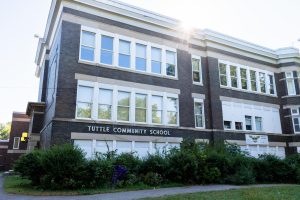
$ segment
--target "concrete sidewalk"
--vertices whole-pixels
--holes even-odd
[[[35,196],[15,195],[11,194],[6,194],[3,190],[3,182],[4,178],[0,175],[0,200],[38,200],[36,199],[43,200],[92,200],[90,199],[97,200],[131,200],[144,198],[151,197],[159,197],[167,195],[183,194],[200,192],[213,191],[217,191],[235,189],[245,188],[258,187],[264,187],[281,186],[277,184],[261,185],[240,186],[226,185],[217,185],[197,186],[179,187],[150,190],[131,191],[127,192],[110,193],[93,195],[79,196],[43,196],[39,197]]]

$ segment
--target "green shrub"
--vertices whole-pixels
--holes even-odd
[[[156,153],[157,154],[149,155],[145,158],[141,164],[140,169],[140,174],[146,175],[148,172],[152,172],[160,174],[164,176],[165,173],[168,167],[168,163],[166,158],[163,155]]]
[[[151,186],[156,187],[160,185],[162,183],[163,179],[161,175],[157,173],[152,172],[148,172],[145,176],[143,182],[148,185]]]
[[[114,161],[114,165],[120,165],[126,167],[127,171],[128,169],[128,174],[130,174],[135,173],[135,174],[139,171],[141,163],[141,160],[133,153],[123,153],[121,154],[116,156]]]
[[[69,144],[59,146],[55,146],[48,150],[43,153],[42,160],[42,166],[45,171],[45,176],[41,180],[41,187],[45,189],[72,189],[84,187],[82,180],[83,175],[84,177],[84,169],[86,162],[86,160],[82,151],[82,150]]]
[[[33,152],[23,155],[15,162],[14,167],[14,171],[15,171],[20,174],[23,178],[27,178],[27,179],[31,180],[33,185],[39,185],[40,183],[41,176],[44,174],[44,170],[42,166],[42,159],[43,153],[40,151],[33,151]]]

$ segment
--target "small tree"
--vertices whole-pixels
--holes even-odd
[[[11,122],[7,122],[9,123],[0,123],[0,140],[7,140],[9,137],[10,132],[11,128]]]

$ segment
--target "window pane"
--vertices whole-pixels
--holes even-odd
[[[90,47],[94,47],[95,45],[95,33],[84,31],[82,31],[82,45]]]
[[[167,51],[166,52],[166,60],[167,58],[166,62],[169,64],[176,65],[175,61],[176,63],[176,55],[175,57],[176,53],[175,52]]]
[[[120,92],[119,90],[118,95],[118,105],[121,106],[129,106],[130,104],[130,93],[128,92]]]
[[[135,97],[135,101],[136,107],[142,108],[146,108],[147,107],[146,104],[147,95],[141,94],[136,94]]]
[[[105,49],[108,50],[113,51],[113,38],[111,37],[102,35],[101,40],[101,49]]]
[[[168,124],[174,124],[172,125],[177,124],[177,112],[172,112],[168,111],[167,114],[167,119],[168,117],[167,121],[168,119]]]
[[[136,57],[136,68],[137,70],[146,71],[146,59],[142,58],[140,58]]]
[[[243,127],[242,122],[235,122],[235,129],[238,130],[243,130]]]
[[[221,63],[219,65],[220,81],[220,84],[224,86],[227,86],[227,78],[226,69],[226,65]]]
[[[193,81],[196,82],[200,82],[200,73],[195,71],[193,73]]]
[[[136,57],[142,58],[146,58],[146,45],[138,44],[136,44]]]
[[[152,61],[151,64],[151,69],[152,73],[162,74],[161,73],[161,63],[160,62]]]
[[[122,141],[117,141],[116,144],[117,153],[119,154],[124,153],[128,153],[132,151],[132,142]]]
[[[252,130],[252,117],[250,116],[245,116],[246,130]]]
[[[230,66],[230,70],[231,82],[231,86],[237,88],[238,84],[237,86],[237,67],[235,66]]]
[[[265,73],[259,73],[260,83],[261,92],[264,93],[266,93],[265,76]]]
[[[84,118],[91,118],[91,105],[93,104],[89,103],[77,103],[77,117]]]
[[[195,114],[197,114],[202,115],[203,111],[202,110],[202,103],[198,102],[195,102]]]
[[[113,52],[104,50],[101,50],[101,63],[106,64],[112,65],[113,61]]]
[[[167,110],[169,111],[173,111],[177,112],[177,99],[175,98],[167,98]]]
[[[135,147],[134,152],[135,150],[139,158],[143,158],[148,156],[149,152],[149,142],[137,142],[137,140],[135,143]]]
[[[262,118],[260,117],[255,117],[256,130],[258,131],[262,131]]]
[[[112,103],[112,90],[102,89],[100,89],[99,92],[99,102],[100,104],[104,104],[111,105]]]
[[[155,61],[161,62],[161,49],[152,47],[151,50],[151,58],[154,62]]]
[[[274,94],[275,93],[274,88],[274,77],[272,75],[268,75],[270,84],[269,87],[269,92],[270,94]]]
[[[162,111],[154,110],[152,110],[152,123],[156,123],[161,124],[162,122]]]
[[[80,58],[84,60],[93,61],[94,61],[94,48],[89,47],[81,46],[81,54]]]
[[[78,89],[77,101],[83,102],[87,102],[91,103],[93,98],[93,88],[91,87],[79,86]]]
[[[295,118],[293,119],[294,123],[295,132],[300,132],[300,118]]]
[[[203,127],[203,120],[202,115],[196,115],[195,117],[196,123],[196,127]]]
[[[122,40],[120,40],[119,43],[119,53],[122,54],[130,55],[130,42]]]
[[[224,121],[224,129],[231,129],[231,121]]]
[[[163,97],[159,96],[152,96],[152,100],[151,101],[152,105],[152,109],[157,110],[162,110],[162,105]]]
[[[129,68],[130,66],[130,56],[129,55],[119,54],[119,65],[120,67],[124,67]]]
[[[99,109],[98,112],[98,117],[99,119],[103,119],[110,120],[111,118],[111,105],[99,105],[98,108]]]
[[[247,70],[242,68],[240,69],[241,79],[241,83],[242,89],[246,89],[247,90],[248,89],[247,84]]]
[[[113,141],[96,141],[95,151],[100,153],[104,153],[111,152],[113,149]]]
[[[193,72],[194,71],[200,71],[200,60],[198,59],[193,58],[192,61]]]
[[[168,76],[175,76],[175,65],[171,64],[165,64],[167,65],[166,72]]]
[[[147,110],[145,109],[140,108],[136,108],[135,113],[135,118],[136,122],[146,122],[146,120]]]
[[[251,84],[251,90],[253,91],[257,91],[256,76],[256,72],[252,70],[250,70],[250,74]]]
[[[287,84],[288,94],[291,95],[295,94],[295,89],[294,80],[292,79],[288,79],[286,80]]]
[[[118,106],[117,119],[121,121],[129,121],[129,107],[124,107]]]
[[[78,147],[83,150],[84,154],[85,152],[85,157],[87,158],[91,158],[92,156],[92,140],[74,140],[74,145]]]

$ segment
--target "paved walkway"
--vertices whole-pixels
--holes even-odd
[[[0,174],[0,200],[89,200],[93,199],[94,200],[131,200],[144,198],[151,197],[159,197],[167,195],[185,194],[190,193],[209,191],[215,191],[235,189],[243,188],[258,187],[265,187],[278,186],[276,185],[259,185],[243,186],[221,185],[196,186],[182,187],[167,188],[152,190],[146,190],[136,191],[124,192],[112,193],[92,195],[80,196],[45,196],[41,197],[20,195],[6,194],[3,190],[3,178]]]

